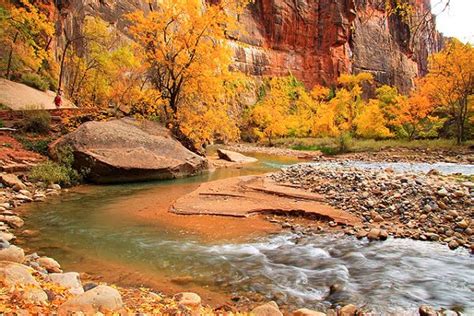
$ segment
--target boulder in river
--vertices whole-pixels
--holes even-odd
[[[235,152],[222,149],[218,149],[217,151],[219,158],[228,161],[242,164],[249,163],[257,162],[259,160],[258,159],[251,157],[246,156],[242,154]]]
[[[61,149],[69,147],[73,152],[75,160],[74,165],[76,169],[88,171],[88,178],[92,181],[98,183],[117,183],[171,179],[195,175],[208,168],[207,159],[188,150],[179,142],[173,138],[169,130],[157,123],[145,120],[141,121],[129,118],[104,122],[88,122],[82,125],[75,131],[59,139],[50,146],[50,156],[56,160]]]

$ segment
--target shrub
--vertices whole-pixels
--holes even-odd
[[[0,128],[4,127],[4,123],[2,119],[0,119]]]
[[[23,123],[23,129],[27,132],[37,133],[40,134],[44,134],[48,133],[50,129],[51,120],[51,116],[48,111],[42,110],[37,110],[33,109],[31,110],[27,110],[23,111],[24,118]]]
[[[21,82],[31,87],[39,90],[44,91],[48,90],[48,89],[50,85],[47,80],[37,74],[31,73],[26,73],[21,76]]]
[[[48,148],[50,141],[51,143],[51,138],[38,139],[34,139],[32,140],[25,137],[24,137],[19,136],[15,138],[22,144],[24,148],[30,151],[33,151],[43,155],[48,155]]]
[[[30,174],[30,178],[33,180],[40,181],[50,184],[57,183],[66,186],[71,185],[71,181],[68,168],[57,163],[50,161],[45,162],[33,167]]]

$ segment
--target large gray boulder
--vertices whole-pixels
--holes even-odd
[[[69,145],[74,154],[76,168],[88,170],[88,179],[97,183],[117,183],[143,181],[171,179],[195,175],[200,173],[208,168],[208,163],[206,159],[186,149],[182,144],[172,137],[171,133],[164,127],[157,123],[149,121],[140,121],[129,118],[104,122],[88,122],[82,125],[75,131],[61,138],[52,144],[50,148],[50,154],[53,159],[57,158],[59,149]]]

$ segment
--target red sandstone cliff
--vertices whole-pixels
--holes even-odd
[[[396,14],[388,16],[385,7],[385,0],[256,0],[240,19],[247,32],[239,38],[231,40],[235,50],[235,66],[253,75],[286,75],[290,72],[310,86],[317,84],[333,84],[340,73],[367,71],[373,73],[378,82],[392,84],[406,91],[412,84],[412,79],[426,70],[426,60],[429,53],[438,50],[440,42],[430,11],[429,0],[409,0],[414,7],[416,16],[427,21],[420,27],[409,26]],[[79,33],[85,15],[97,15],[120,28],[124,27],[123,14],[137,9],[148,10],[148,0],[54,0],[58,11],[58,32]],[[37,0],[43,2],[52,2],[47,0]]]

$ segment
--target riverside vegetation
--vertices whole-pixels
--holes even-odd
[[[73,272],[63,273],[60,264],[51,258],[25,253],[15,242],[15,233],[25,224],[16,209],[20,204],[45,201],[48,197],[60,194],[61,188],[77,184],[87,179],[89,171],[75,165],[76,148],[62,148],[53,161],[46,158],[48,144],[60,136],[74,131],[83,123],[89,121],[107,121],[120,117],[132,117],[139,122],[154,121],[166,127],[190,151],[204,156],[207,145],[243,141],[260,143],[265,149],[238,144],[233,147],[242,152],[263,151],[300,156],[321,161],[321,165],[299,165],[274,173],[271,177],[283,185],[294,186],[323,195],[326,203],[360,218],[361,224],[345,225],[329,222],[317,228],[318,232],[340,232],[371,240],[383,240],[390,237],[431,241],[445,244],[451,249],[466,248],[473,252],[473,207],[474,185],[471,179],[458,176],[443,176],[434,171],[427,174],[413,173],[396,173],[391,169],[373,171],[354,168],[332,168],[324,164],[326,160],[341,160],[338,156],[330,158],[326,156],[354,151],[378,150],[385,146],[414,148],[408,158],[382,154],[351,156],[363,160],[443,161],[473,163],[472,151],[474,90],[474,48],[455,39],[447,40],[442,50],[430,56],[427,75],[416,79],[411,91],[399,91],[396,87],[378,84],[372,73],[341,74],[338,80],[327,85],[306,86],[290,73],[280,77],[251,77],[233,68],[233,52],[229,39],[245,36],[238,21],[249,1],[216,0],[205,4],[198,0],[163,0],[157,10],[150,4],[150,13],[139,11],[121,17],[129,25],[126,36],[97,17],[86,17],[81,37],[74,38],[65,33],[63,44],[54,45],[54,24],[44,6],[29,0],[11,1],[0,1],[0,74],[7,79],[21,82],[38,90],[60,90],[80,108],[78,115],[64,115],[54,123],[49,113],[32,108],[24,112],[22,123],[0,120],[0,126],[13,124],[24,135],[15,135],[28,149],[39,152],[28,159],[19,158],[21,165],[2,165],[0,200],[0,312],[37,314],[82,312],[86,314],[103,313],[189,315],[239,313],[232,305],[215,308],[204,305],[197,294],[185,292],[169,297],[145,288],[124,288],[100,284],[87,276]],[[388,15],[400,15],[408,26],[413,26],[414,17],[409,2],[386,1]],[[252,304],[241,307],[256,315],[283,315],[279,306],[272,302],[257,306]],[[361,306],[347,305],[327,310],[327,315],[363,315],[368,312]],[[441,315],[455,312],[420,306],[419,315]],[[271,218],[285,229],[301,230],[287,218]],[[19,151],[11,141],[0,145],[5,152],[11,150],[10,159]],[[326,315],[321,312],[302,309],[290,312],[294,315]],[[446,152],[428,149],[443,144]]]

